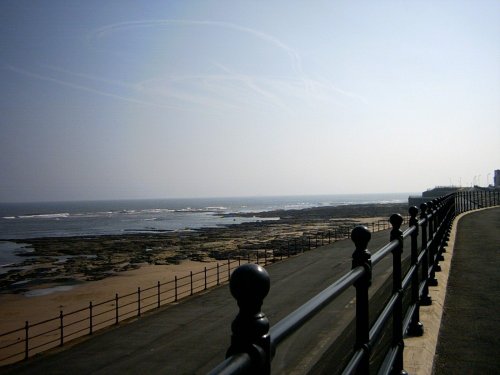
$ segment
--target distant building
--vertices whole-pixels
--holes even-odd
[[[450,194],[462,189],[462,188],[454,186],[439,186],[428,190],[422,193],[422,196],[410,196],[408,199],[408,203],[410,207],[415,206],[419,207],[421,203],[424,203],[439,197]]]
[[[500,170],[495,170],[494,173],[494,187],[499,188],[500,186]]]

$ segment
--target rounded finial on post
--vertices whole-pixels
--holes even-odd
[[[428,213],[432,213],[432,211],[435,206],[435,201],[433,200],[426,202],[427,206],[427,211]]]
[[[371,238],[371,234],[370,232],[366,226],[356,226],[351,232],[351,239],[354,243],[357,250],[360,249],[365,250]]]
[[[403,238],[402,235],[403,233],[400,229],[402,224],[404,220],[402,216],[399,214],[394,214],[390,216],[389,221],[393,227],[390,233],[390,239],[391,241],[395,239],[396,239],[400,242],[399,251],[402,251],[403,242]]]
[[[364,278],[357,281],[356,283],[360,284],[366,283],[367,288],[371,283],[372,272],[371,261],[371,255],[367,248],[367,246],[371,238],[371,234],[367,227],[363,226],[356,226],[351,232],[351,238],[355,245],[355,250],[352,256],[352,267],[353,269],[359,266],[364,267],[367,272]]]
[[[393,229],[399,230],[404,220],[401,214],[394,214],[390,216],[389,221],[393,227]]]
[[[411,218],[416,218],[416,217],[418,214],[418,208],[415,206],[411,206],[408,211]]]
[[[239,311],[231,326],[232,332],[231,345],[226,354],[227,357],[237,353],[245,352],[249,354],[252,360],[252,373],[266,374],[270,374],[270,364],[271,352],[269,330],[269,321],[261,309],[263,301],[270,289],[270,277],[266,270],[262,267],[256,264],[244,264],[235,269],[232,274],[230,280],[230,289],[231,293],[238,303]]]
[[[256,309],[260,309],[263,300],[268,294],[270,287],[270,277],[266,270],[262,267],[256,264],[244,264],[235,269],[232,274],[230,280],[230,291],[234,298],[238,301],[238,305],[242,304],[246,306],[255,306]]]
[[[427,205],[426,203],[422,203],[421,205],[420,203],[420,218],[422,219],[426,218],[427,209]]]
[[[412,234],[413,238],[414,237],[418,236],[419,230],[418,220],[417,218],[418,212],[418,208],[415,206],[411,206],[408,211],[410,216],[409,222],[409,226],[411,227],[413,226],[416,228]]]

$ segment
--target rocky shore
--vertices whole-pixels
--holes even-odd
[[[173,232],[160,232],[99,236],[37,238],[33,239],[13,240],[13,242],[28,244],[31,250],[21,254],[19,262],[0,275],[0,293],[19,293],[42,286],[72,284],[106,278],[127,270],[136,269],[146,264],[155,265],[178,264],[184,260],[206,262],[238,256],[246,257],[257,251],[285,251],[290,241],[307,238],[314,238],[320,233],[340,233],[357,224],[385,220],[394,212],[406,214],[407,204],[364,204],[329,207],[320,207],[298,210],[284,210],[236,215],[241,216],[255,216],[261,218],[276,218],[276,220],[265,220],[222,227]]]

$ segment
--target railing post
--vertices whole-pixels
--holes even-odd
[[[64,312],[60,311],[59,320],[60,318],[60,346],[62,347],[64,343],[64,332],[63,317],[63,313]]]
[[[89,303],[89,335],[92,335],[93,333],[93,305],[91,300]]]
[[[428,249],[429,256],[430,260],[429,262],[430,270],[428,282],[428,286],[438,286],[438,281],[435,277],[435,271],[438,266],[437,251],[437,231],[436,233],[437,225],[437,202],[438,201],[434,200],[428,203],[431,216],[429,222],[429,233],[430,245]]]
[[[204,288],[206,291],[207,287],[207,269],[205,265],[204,270]]]
[[[363,267],[365,271],[362,277],[355,282],[356,294],[356,349],[363,349],[364,354],[361,362],[357,370],[357,374],[369,374],[370,345],[369,344],[369,332],[370,328],[369,321],[369,300],[368,291],[371,284],[372,274],[371,255],[367,248],[368,243],[371,238],[371,234],[367,228],[363,226],[356,226],[351,233],[351,238],[355,245],[355,250],[352,256],[352,268]]]
[[[28,359],[29,355],[29,322],[27,321],[25,321],[25,358],[24,358],[25,360]]]
[[[429,294],[428,285],[429,259],[429,254],[427,246],[428,241],[427,236],[428,217],[427,212],[427,206],[424,202],[420,206],[421,211],[420,215],[420,219],[423,220],[421,230],[422,228],[421,245],[421,251],[425,253],[422,258],[422,274],[421,276],[423,285],[423,289],[422,294],[420,298],[420,305],[427,306],[432,305],[432,300]]]
[[[422,336],[424,331],[423,325],[420,321],[420,316],[419,311],[420,307],[419,298],[419,277],[418,270],[419,272],[418,255],[418,239],[419,229],[417,217],[418,212],[418,208],[412,205],[409,209],[410,218],[409,221],[409,227],[415,227],[415,229],[411,235],[411,263],[415,268],[412,276],[411,293],[411,304],[415,306],[415,307],[408,330],[408,334],[412,336]]]
[[[140,287],[138,287],[137,292],[137,297],[138,311],[138,315],[140,318],[141,312],[141,292]]]
[[[178,284],[177,275],[175,275],[174,278],[174,301],[177,302],[178,300]]]
[[[160,281],[157,281],[157,306],[159,309],[161,301],[160,294]]]
[[[217,285],[220,285],[220,276],[219,263],[217,263]],[[257,261],[258,263],[258,258]]]
[[[118,293],[116,293],[115,296],[115,324],[118,324],[119,322],[119,305],[118,307],[119,300]]]
[[[254,264],[246,264],[239,267],[233,272],[230,282],[230,289],[231,293],[238,303],[239,308],[239,312],[232,324],[232,329],[231,344],[226,354],[226,358],[238,353],[245,352],[249,354],[252,362],[252,374],[259,374],[266,375],[270,374],[270,368],[271,354],[269,330],[269,321],[261,309],[263,301],[270,289],[270,279],[266,270],[261,266]]]
[[[190,271],[190,295],[193,295],[193,273],[194,272]]]
[[[403,217],[399,214],[393,214],[390,218],[392,229],[390,233],[390,241],[397,240],[398,242],[398,246],[392,250],[393,258],[393,294],[397,294],[397,298],[393,312],[393,346],[398,347],[396,358],[393,367],[393,373],[398,374],[408,374],[403,369],[403,353],[404,349],[403,332],[403,317],[402,294],[402,268],[401,261],[403,250],[403,233],[400,228],[403,222]]]

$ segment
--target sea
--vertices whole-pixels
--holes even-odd
[[[286,209],[303,209],[313,207],[371,203],[398,203],[407,201],[409,193],[389,193],[387,194],[354,194],[306,196],[215,198],[122,200],[21,203],[0,203],[0,267],[15,262],[17,253],[30,250],[25,244],[8,241],[44,237],[112,235],[131,233],[158,233],[168,231],[181,231],[267,220],[276,220],[280,218],[259,218],[258,212]],[[238,216],[238,213],[256,213],[251,216]]]

